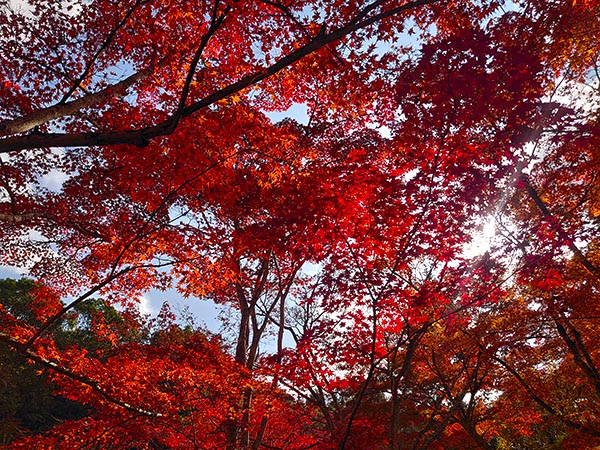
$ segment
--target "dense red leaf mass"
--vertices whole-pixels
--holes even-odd
[[[87,407],[84,418],[63,421],[43,432],[26,432],[0,440],[11,448],[220,449],[511,449],[594,448],[600,445],[600,347],[596,337],[600,329],[600,84],[600,6],[596,1],[406,0],[266,0],[189,2],[180,0],[0,1],[0,264],[19,267],[38,283],[23,311],[0,298],[0,343],[47,375],[57,395]],[[228,317],[219,336],[178,321],[166,307],[151,322],[135,313],[141,293],[174,288],[189,300],[219,303]],[[61,340],[60,328],[96,297],[121,310],[118,322],[93,309],[88,330],[94,341]],[[486,223],[493,223],[496,232],[479,254],[467,250]]]

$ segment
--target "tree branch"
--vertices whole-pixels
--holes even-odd
[[[271,77],[305,57],[332,43],[337,41],[354,32],[409,10],[437,2],[440,0],[416,0],[363,19],[366,13],[374,9],[374,5],[378,6],[384,2],[379,0],[373,4],[367,6],[345,25],[329,33],[320,34],[308,43],[280,59],[269,67],[246,76],[193,103],[177,113],[180,119],[186,118],[204,108]],[[141,129],[122,131],[112,131],[69,133],[38,133],[25,136],[15,136],[0,140],[0,153],[5,153],[13,151],[40,148],[63,147],[85,147],[121,144],[128,144],[140,147],[146,147],[152,139],[170,134],[174,131],[173,116],[159,124]]]
[[[566,417],[560,412],[554,408],[535,393],[533,389],[517,371],[517,370],[512,367],[503,359],[495,355],[493,359],[505,368],[521,385],[533,400],[545,410],[553,416],[557,418],[566,425],[570,427],[589,434],[596,437],[600,437],[600,431],[592,429],[577,422],[572,421]]]
[[[144,69],[115,84],[95,93],[86,95],[73,101],[65,103],[61,103],[45,108],[36,111],[21,117],[0,122],[0,137],[27,132],[38,126],[42,125],[50,121],[71,115],[81,110],[98,104],[111,98],[125,95],[126,91],[134,84],[145,79],[152,73],[152,69]],[[30,136],[48,136],[45,134],[37,133]],[[21,140],[29,136],[20,136]]]
[[[0,341],[5,343],[30,360],[35,362],[53,371],[85,385],[89,387],[104,399],[111,403],[138,414],[151,417],[160,417],[164,416],[160,413],[150,411],[137,407],[119,399],[108,393],[101,387],[99,383],[76,373],[64,367],[53,361],[48,360],[36,354],[32,349],[28,348],[26,344],[20,343],[9,336],[0,332]]]
[[[555,228],[560,238],[564,240],[569,249],[573,252],[576,261],[577,261],[586,268],[591,275],[600,281],[600,269],[591,262],[575,244],[571,238],[562,228],[557,222]],[[542,200],[526,175],[521,175],[519,179],[530,197],[534,202],[544,217],[553,218],[553,215]]]

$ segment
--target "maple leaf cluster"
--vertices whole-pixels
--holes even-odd
[[[9,448],[288,449],[450,449],[593,448],[600,445],[600,347],[596,339],[600,326],[600,76],[600,6],[596,1],[486,0],[266,0],[189,2],[180,0],[0,2],[0,264],[18,267],[36,281],[25,289],[8,282],[0,300],[0,351],[9,366],[28,374],[29,389],[75,410],[34,427],[22,417],[22,384],[13,376],[0,388],[10,394],[11,414],[0,415],[0,442]],[[219,336],[181,321],[165,306],[154,320],[139,316],[139,297],[152,289],[175,289],[190,302],[214,302],[228,313]],[[496,229],[481,255],[467,251],[486,222]]]

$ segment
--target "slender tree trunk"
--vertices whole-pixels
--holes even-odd
[[[461,424],[465,430],[475,442],[480,449],[485,450],[495,450],[476,430],[474,424],[470,423],[461,423]]]
[[[237,441],[237,425],[234,419],[228,419],[225,425],[226,446],[226,450],[238,450]]]
[[[391,392],[391,410],[389,430],[389,436],[390,442],[389,446],[390,450],[398,450],[398,431],[399,425],[400,405],[400,401],[397,390],[398,388],[398,379],[392,375]]]
[[[230,406],[232,417],[229,418],[225,424],[226,446],[226,450],[239,450],[244,447],[244,442],[248,439],[247,435],[247,426],[243,427],[243,422],[248,421],[248,409],[250,400],[245,390],[242,401],[243,420],[239,422],[240,403],[234,399]],[[236,288],[240,310],[240,321],[236,345],[235,360],[240,366],[247,366],[247,350],[250,334],[250,319],[251,313],[246,296],[241,285],[237,284]],[[244,434],[244,427],[246,430]]]
[[[249,448],[250,444],[250,411],[252,404],[252,389],[248,389],[244,391],[242,403],[242,417],[241,422],[239,428],[239,446],[240,450],[245,450]]]

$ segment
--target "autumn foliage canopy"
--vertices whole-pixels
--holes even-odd
[[[1,392],[17,391],[16,369],[43,378],[50,395],[79,409],[35,431],[13,414],[0,413],[0,444],[15,449],[340,449],[600,449],[600,5],[594,0],[205,0],[0,0],[0,262],[36,280],[22,292],[0,289]],[[163,290],[166,301],[174,290],[189,303],[217,303],[225,320],[218,334],[175,315],[165,303],[159,314],[148,318],[138,312],[140,295]]]

